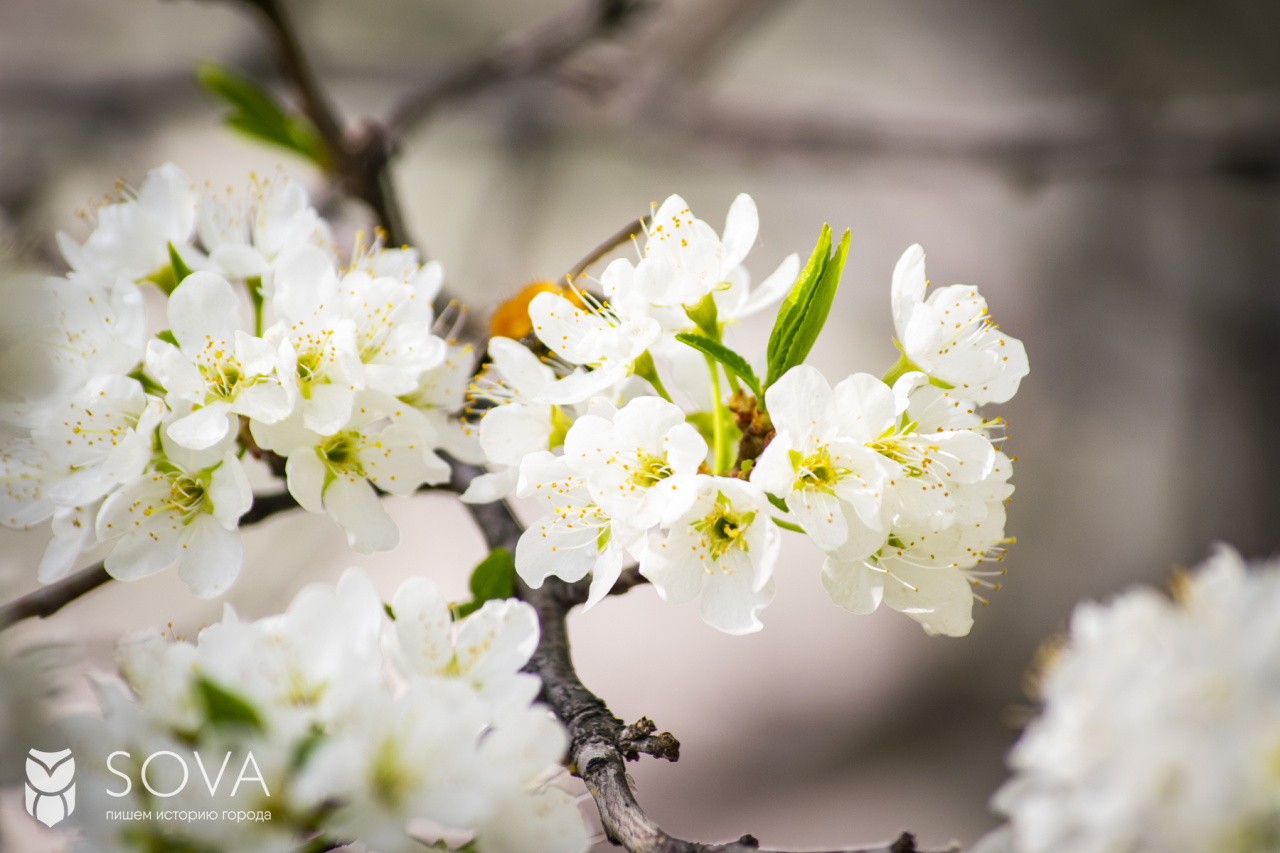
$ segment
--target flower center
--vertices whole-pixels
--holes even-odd
[[[879,438],[874,441],[865,443],[867,447],[901,465],[908,477],[919,477],[924,475],[933,460],[928,454],[929,446],[920,446],[924,438],[914,433],[918,427],[918,422],[910,421],[897,428],[892,427]]]
[[[357,454],[361,447],[361,434],[354,430],[347,430],[327,437],[319,447],[319,452],[322,458],[331,469],[347,470],[357,474],[363,476]]]
[[[694,522],[692,526],[706,537],[709,552],[713,560],[719,561],[729,550],[736,547],[745,552],[749,549],[744,535],[755,518],[756,512],[738,512],[733,509],[727,497],[721,492],[717,496],[714,508],[707,516]]]
[[[840,466],[831,459],[828,446],[823,445],[807,456],[796,450],[789,451],[789,456],[797,476],[793,488],[799,490],[807,488],[832,493],[834,485],[851,473],[850,469]]]
[[[200,511],[206,495],[206,489],[204,483],[199,479],[187,474],[180,474],[171,478],[171,489],[167,507],[186,518]]]
[[[628,479],[630,483],[643,488],[648,488],[669,477],[674,473],[667,462],[665,454],[659,456],[641,451],[637,456],[636,470],[631,473]]]
[[[381,743],[369,768],[369,777],[370,787],[376,800],[392,811],[397,810],[418,782],[416,774],[400,759],[401,747],[393,738],[389,737]]]
[[[228,401],[234,400],[240,383],[244,377],[236,359],[225,357],[225,351],[220,350],[213,353],[213,359],[207,362],[202,359],[198,363],[199,369],[213,396]]]

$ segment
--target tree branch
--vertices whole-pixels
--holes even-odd
[[[585,274],[586,269],[622,245],[638,236],[651,223],[651,216],[647,215],[639,219],[629,223],[596,247],[573,266],[565,275],[565,279],[571,286],[576,279]]]
[[[651,738],[654,725],[647,718],[629,727],[611,713],[604,702],[581,683],[572,664],[565,620],[570,609],[586,600],[586,587],[580,583],[571,585],[553,577],[536,590],[517,580],[517,595],[536,609],[541,627],[540,643],[525,670],[539,676],[544,685],[540,696],[567,728],[570,736],[568,760],[570,771],[581,777],[596,803],[608,839],[632,853],[759,853],[759,843],[748,835],[728,844],[705,844],[676,839],[662,830],[640,807],[631,788],[625,768],[626,758],[638,758],[637,738]],[[852,849],[844,853],[918,853],[912,836],[904,833],[894,842],[876,847]],[[662,755],[672,761],[678,757],[678,741],[672,753]]]
[[[94,565],[45,586],[0,607],[0,631],[20,621],[35,617],[48,617],[73,601],[114,579],[106,570],[103,562]],[[258,523],[278,513],[299,507],[296,501],[288,491],[279,493],[255,497],[253,505],[240,520],[240,527]]]
[[[403,99],[393,110],[385,126],[397,139],[405,136],[418,126],[439,106],[449,100],[472,95],[485,89],[512,79],[542,73],[559,64],[596,39],[612,34],[651,4],[647,0],[587,0],[579,6],[525,33],[506,39],[487,52],[479,54],[423,82],[417,91]]]

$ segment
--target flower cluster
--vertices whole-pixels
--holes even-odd
[[[101,690],[106,717],[79,720],[74,747],[92,778],[80,786],[84,802],[77,814],[85,849],[291,851],[309,842],[318,850],[356,840],[381,853],[422,850],[422,844],[487,853],[579,853],[588,847],[587,831],[573,797],[552,783],[568,741],[562,728],[541,706],[532,704],[540,686],[537,678],[520,672],[539,640],[534,609],[519,601],[490,600],[463,621],[452,623],[448,603],[432,583],[419,577],[404,583],[387,608],[363,574],[351,569],[334,587],[305,587],[284,614],[254,622],[242,622],[228,606],[222,620],[202,630],[195,644],[153,634],[128,640],[119,648],[119,665],[131,689],[109,682]],[[127,821],[103,819],[110,812],[148,816]],[[253,819],[228,819],[225,815],[255,815]]]
[[[39,570],[43,582],[64,576],[82,551],[107,542],[106,569],[118,579],[137,579],[177,562],[182,579],[200,596],[218,596],[235,580],[243,559],[236,526],[254,502],[241,456],[270,452],[286,462],[288,489],[306,510],[331,514],[346,530],[351,547],[364,553],[396,546],[399,532],[379,502],[379,491],[402,495],[449,477],[437,447],[476,462],[481,458],[466,426],[456,419],[471,368],[468,348],[453,346],[434,333],[433,300],[442,288],[439,264],[421,264],[412,249],[360,248],[345,269],[338,267],[329,227],[309,204],[304,188],[281,178],[254,182],[246,200],[229,193],[198,192],[178,168],[168,164],[151,172],[138,190],[97,210],[95,229],[81,246],[63,234],[58,241],[71,272],[44,284],[48,315],[36,348],[22,355],[55,371],[40,396],[8,402],[0,412],[0,522],[23,529],[51,518],[54,536]],[[143,288],[163,297],[164,329],[148,332]]]
[[[1009,817],[1012,825],[990,841],[991,848],[1028,853],[1082,853],[1095,851],[1260,853],[1280,849],[1280,634],[1275,615],[1280,606],[1280,562],[1248,567],[1237,552],[1223,547],[1195,572],[1177,579],[1174,601],[1147,587],[1126,593],[1107,604],[1081,603],[1071,617],[1069,641],[1056,651],[1039,685],[1044,710],[1025,732],[1008,759],[1015,775],[995,796],[995,807]]]
[[[999,450],[1003,420],[983,418],[978,406],[1010,400],[1029,367],[1022,344],[996,330],[975,287],[956,285],[926,293],[923,250],[913,245],[896,265],[891,292],[899,360],[882,379],[860,372],[832,387],[816,369],[802,363],[824,320],[840,274],[848,238],[829,259],[829,229],[803,272],[795,254],[754,289],[742,264],[758,233],[757,211],[749,195],[735,199],[721,234],[693,215],[682,198],[672,195],[653,213],[638,260],[616,259],[601,273],[598,292],[539,292],[527,307],[536,341],[490,340],[487,366],[472,392],[480,404],[479,443],[494,470],[474,482],[462,500],[484,502],[513,494],[538,500],[545,513],[518,542],[516,569],[535,588],[551,575],[573,582],[592,574],[588,607],[606,595],[630,559],[669,603],[699,600],[703,619],[726,633],[758,631],[758,613],[772,597],[783,529],[802,532],[827,553],[821,579],[833,601],[857,613],[871,612],[882,602],[919,620],[929,632],[961,636],[970,630],[974,586],[996,586],[977,565],[1002,556],[1011,459]],[[768,348],[768,383],[761,384],[749,360],[728,345],[736,321],[784,299]]]

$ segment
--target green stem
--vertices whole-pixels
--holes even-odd
[[[650,383],[658,394],[669,403],[673,401],[663,384],[650,354],[647,350],[634,361],[633,372]]]
[[[725,422],[726,410],[723,402],[718,363],[709,356],[705,356],[710,371],[714,401],[713,422],[713,431],[714,459],[713,474],[719,474],[730,468],[732,462],[730,455],[732,450],[726,439]]]
[[[262,282],[261,277],[249,277],[246,281],[253,308],[254,318],[255,336],[261,337],[263,332],[263,317],[264,297],[262,291]]]
[[[924,372],[908,358],[897,340],[894,340],[894,344],[898,349],[900,354],[897,360],[884,375],[882,381],[886,384],[891,386],[902,376],[909,372],[916,371]]]

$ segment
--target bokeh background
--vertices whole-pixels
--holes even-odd
[[[758,280],[791,251],[808,252],[823,221],[854,234],[843,285],[812,360],[833,380],[860,369],[879,374],[892,362],[889,274],[907,244],[925,245],[932,282],[978,284],[1004,330],[1026,342],[1032,372],[1004,414],[1016,456],[1007,577],[965,640],[934,639],[892,610],[858,618],[829,604],[818,582],[819,553],[794,536],[786,546],[764,632],[744,638],[725,637],[643,587],[570,621],[581,678],[628,721],[647,714],[684,743],[678,765],[645,760],[632,768],[642,803],[670,833],[707,840],[755,834],[766,847],[834,847],[915,831],[925,845],[969,844],[995,824],[986,800],[1004,777],[1003,756],[1030,710],[1022,678],[1040,642],[1063,629],[1073,603],[1141,582],[1162,584],[1174,567],[1198,562],[1218,539],[1265,557],[1280,541],[1280,54],[1280,5],[1264,0],[813,0],[668,0],[638,22],[554,69],[443,107],[405,141],[395,174],[410,229],[480,316],[531,279],[558,276],[599,241],[674,191],[717,227],[736,192],[750,191],[761,209],[760,239],[748,262]],[[321,178],[302,161],[232,136],[191,80],[196,59],[214,58],[279,85],[263,33],[235,2],[128,0],[4,0],[0,10],[0,257],[5,273],[61,269],[52,234],[88,235],[76,212],[94,207],[119,179],[137,186],[147,169],[171,159],[197,180],[241,189],[249,172],[289,171],[327,199]],[[378,116],[419,82],[503,38],[572,8],[574,0],[290,0],[320,76],[347,117]],[[458,597],[483,546],[463,511],[446,497],[426,495],[390,502],[404,538],[398,551],[366,559],[349,551],[337,526],[297,511],[246,532],[246,569],[226,599],[247,617],[279,612],[301,585],[362,565],[388,597],[403,578],[425,572]],[[50,675],[63,708],[86,702],[88,671],[110,666],[113,642],[124,633],[168,624],[187,637],[220,616],[221,603],[194,600],[172,572],[99,590],[46,621],[23,623],[5,633],[4,651]],[[31,591],[47,532],[0,532],[0,599]],[[13,788],[0,797],[0,849],[60,850],[59,838],[35,833]],[[21,721],[32,682],[4,675],[0,704]],[[369,221],[358,205],[331,204],[348,238]],[[767,320],[740,329],[762,352]]]

